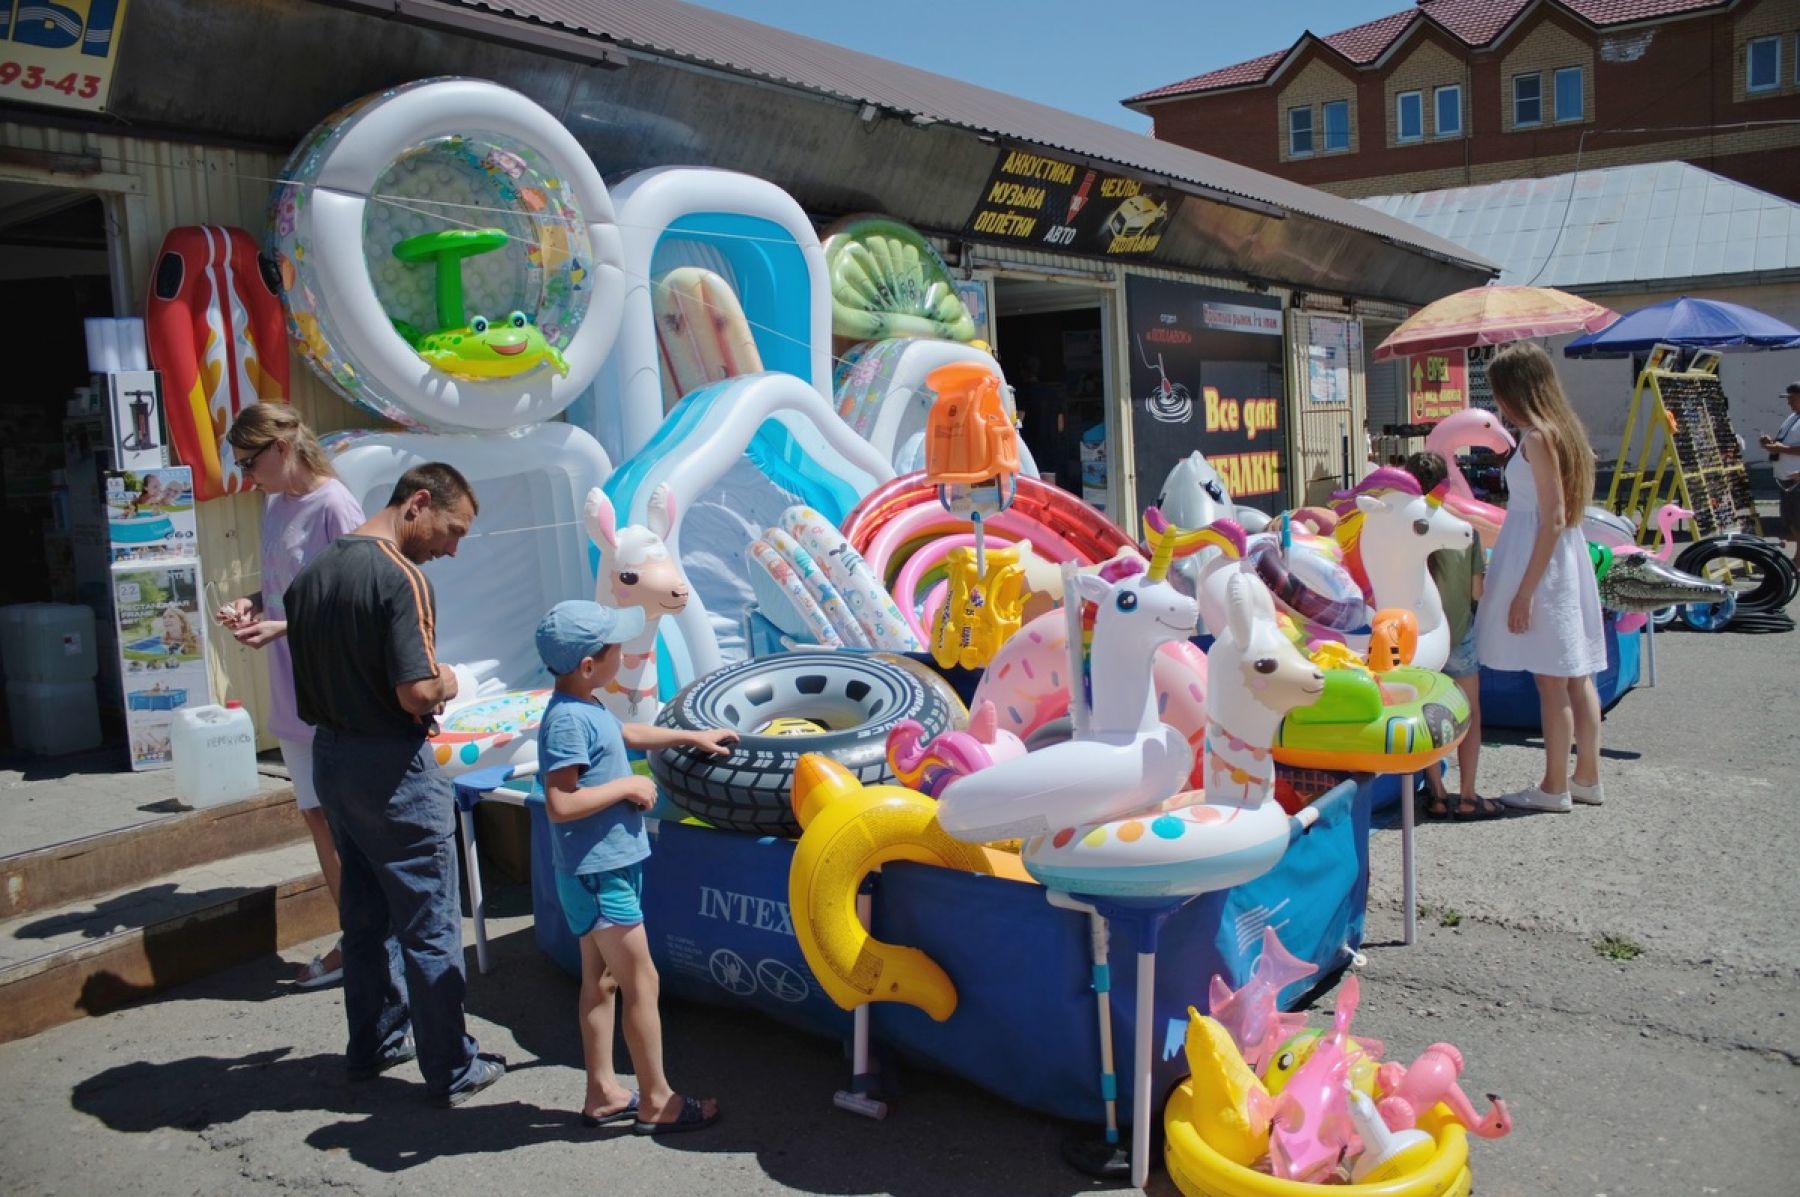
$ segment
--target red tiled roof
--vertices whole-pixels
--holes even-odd
[[[1365,66],[1377,60],[1416,23],[1427,18],[1470,48],[1489,46],[1533,0],[1418,0],[1415,7],[1318,39],[1356,66]],[[1671,17],[1709,8],[1725,7],[1733,0],[1548,0],[1549,7],[1558,7],[1598,27]],[[1306,34],[1289,48],[1131,96],[1121,102],[1127,104],[1265,82],[1278,64],[1311,35]]]
[[[1415,19],[1417,10],[1406,10],[1327,36],[1322,40],[1359,66],[1377,59]]]

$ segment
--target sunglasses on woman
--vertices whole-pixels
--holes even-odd
[[[247,473],[251,471],[260,457],[270,449],[276,442],[270,441],[246,458],[233,456],[237,468],[242,472]]]

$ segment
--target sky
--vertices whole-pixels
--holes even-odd
[[[1412,0],[904,0],[883,6],[852,4],[837,0],[690,0],[700,5],[1142,132],[1149,132],[1149,119],[1119,105],[1119,99],[1287,47],[1306,29],[1323,36],[1405,9]]]

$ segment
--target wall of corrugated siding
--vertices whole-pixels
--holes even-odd
[[[42,183],[98,192],[106,202],[114,290],[120,312],[142,315],[154,258],[169,228],[204,223],[235,225],[261,237],[267,198],[282,161],[266,153],[87,133],[19,123],[0,124],[0,147],[41,153],[83,156],[95,161],[101,172],[85,183],[78,173],[43,174]],[[237,495],[200,504],[196,517],[206,602],[212,605],[260,589],[260,495]],[[241,700],[256,722],[260,748],[275,745],[266,731],[268,676],[263,654],[237,646],[214,625],[208,659],[216,701]],[[327,389],[297,357],[291,362],[291,401],[310,426],[321,432],[375,423]],[[6,167],[10,178],[33,173],[27,157]]]

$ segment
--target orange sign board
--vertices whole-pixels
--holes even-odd
[[[1466,357],[1462,349],[1444,352],[1415,355],[1408,359],[1407,377],[1410,423],[1431,424],[1468,406]]]

